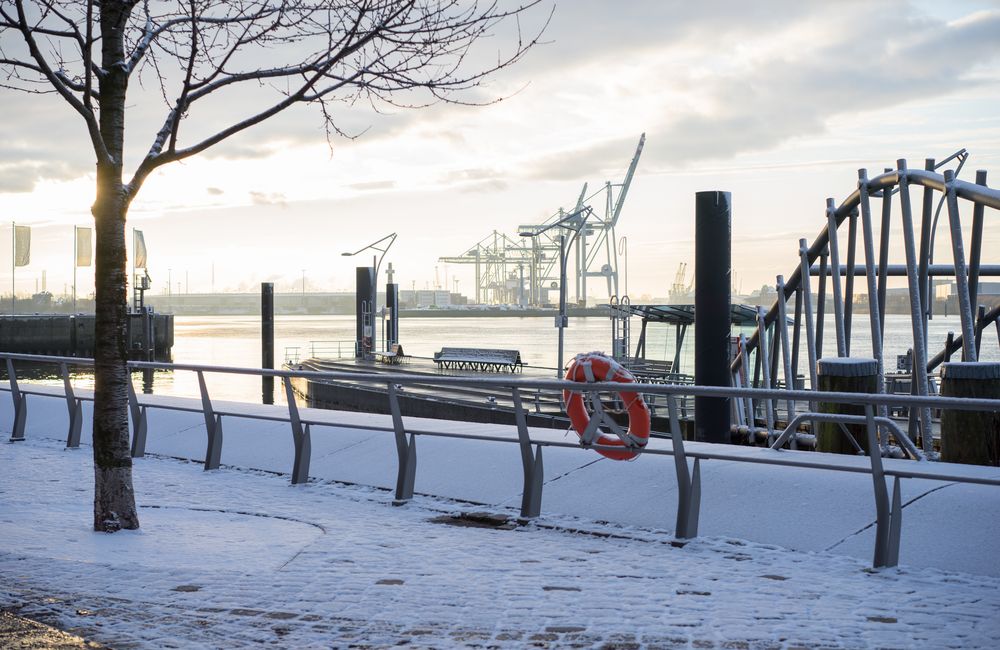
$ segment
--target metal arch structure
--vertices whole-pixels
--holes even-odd
[[[839,204],[827,198],[823,227],[810,245],[805,238],[799,241],[798,264],[787,279],[777,275],[777,299],[768,311],[761,308],[758,330],[750,337],[730,365],[735,375],[766,387],[768,376],[776,377],[780,359],[786,376],[798,377],[801,366],[798,353],[801,330],[806,329],[805,374],[815,389],[818,358],[823,356],[823,331],[827,300],[826,281],[831,282],[837,357],[850,357],[856,279],[866,283],[869,306],[867,318],[872,354],[877,362],[878,388],[885,391],[884,327],[888,276],[906,277],[912,337],[913,392],[924,397],[933,393],[930,373],[960,350],[962,361],[978,361],[984,330],[995,325],[1000,343],[1000,305],[979,305],[978,296],[980,276],[1000,275],[1000,265],[982,263],[985,208],[1000,210],[1000,191],[987,186],[987,171],[977,171],[974,184],[956,177],[969,154],[963,149],[941,162],[926,158],[923,169],[910,169],[904,158],[897,161],[896,167],[869,179],[867,169],[858,170],[858,187]],[[931,281],[933,276],[951,276],[955,280],[962,334],[948,337],[942,350],[931,358],[927,333],[932,304]],[[953,265],[931,264],[937,214],[943,205],[946,211]],[[908,435],[911,441],[922,440],[924,454],[933,455],[930,408],[911,410]],[[902,231],[905,265],[889,264],[890,235],[895,226]],[[795,304],[791,345],[785,314],[791,300]],[[972,214],[967,248],[962,222],[963,207]],[[958,167],[937,172],[944,164],[955,161]],[[769,415],[776,408],[772,400],[763,406]],[[919,202],[910,196],[915,188],[921,188]],[[811,282],[818,274],[818,290],[814,295]],[[771,372],[764,372],[764,384],[759,379],[762,368]],[[749,355],[755,353],[751,372]],[[841,251],[846,249],[846,260],[842,260]],[[857,252],[859,235],[862,251]],[[791,389],[795,382],[784,382]]]
[[[606,278],[609,298],[619,293],[618,244],[615,229],[621,217],[625,200],[645,144],[645,136],[643,132],[621,183],[606,182],[599,190],[587,195],[588,183],[584,185],[569,213],[562,208],[541,224],[518,225],[518,232],[533,231],[542,233],[526,244],[495,230],[460,255],[439,257],[439,262],[476,265],[476,302],[493,304],[523,302],[533,306],[546,305],[548,290],[557,288],[559,279],[559,250],[558,231],[549,228],[554,224],[565,220],[567,215],[582,214],[585,207],[603,203],[603,217],[596,209],[576,239],[571,253],[576,305],[585,302],[588,278]],[[567,222],[566,226],[572,230],[582,224]]]

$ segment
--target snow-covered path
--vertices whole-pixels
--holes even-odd
[[[405,642],[418,647],[713,647],[726,648],[995,647],[1000,634],[1000,578],[906,568],[874,572],[860,559],[801,552],[725,538],[701,538],[681,548],[672,546],[669,532],[589,523],[563,516],[511,530],[454,526],[439,522],[470,505],[422,496],[405,507],[392,507],[388,491],[326,482],[293,487],[284,476],[229,469],[205,473],[198,464],[152,457],[136,463],[136,485],[143,530],[107,536],[89,531],[92,474],[88,449],[66,450],[47,440],[0,445],[0,606],[69,630],[113,647],[244,647],[263,643],[284,647],[383,647]]]

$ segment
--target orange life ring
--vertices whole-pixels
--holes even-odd
[[[589,442],[605,446],[622,447],[621,451],[615,450],[597,449],[598,453],[612,460],[629,460],[635,458],[648,442],[651,423],[650,411],[639,393],[630,391],[618,391],[619,395],[626,407],[629,418],[629,425],[625,434],[609,434],[598,431],[599,435]],[[566,380],[585,383],[610,381],[628,384],[636,381],[633,375],[614,359],[597,352],[579,354],[569,363],[565,376]],[[592,417],[587,411],[583,393],[564,389],[563,397],[571,424],[583,442]],[[603,412],[599,415],[606,422],[610,422]],[[596,408],[600,408],[600,404],[595,400]]]

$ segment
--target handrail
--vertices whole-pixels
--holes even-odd
[[[140,361],[128,361],[128,367],[133,369],[176,370],[230,374],[254,375],[263,377],[344,380],[382,384],[389,382],[403,385],[430,384],[445,386],[474,386],[504,388],[512,387],[580,391],[584,389],[580,383],[558,379],[531,378],[522,376],[482,377],[419,375],[400,373],[288,370],[199,364]],[[691,384],[670,384],[636,383],[629,386],[636,392],[658,395],[728,397],[759,399],[793,399],[797,401],[821,401],[860,405],[908,406],[976,411],[1000,411],[1000,400],[977,398],[884,394],[852,393],[844,392],[702,386]],[[93,367],[93,359],[12,353],[0,353],[0,358],[39,363],[64,363],[77,366]],[[586,384],[586,391],[619,392],[622,384],[615,382],[594,382]]]
[[[398,473],[394,503],[402,504],[412,498],[416,469],[416,437],[421,435],[495,442],[515,442],[521,445],[524,482],[521,519],[539,516],[543,481],[542,447],[569,448],[620,451],[620,447],[531,438],[519,390],[526,388],[546,388],[584,392],[619,392],[622,384],[614,382],[577,383],[563,380],[508,377],[413,376],[401,373],[368,373],[326,372],[135,361],[127,363],[130,369],[164,369],[190,371],[198,374],[201,407],[141,400],[132,389],[129,394],[133,433],[132,456],[143,457],[146,444],[146,412],[150,407],[203,414],[209,443],[204,465],[206,470],[219,468],[223,443],[222,417],[239,417],[288,422],[293,432],[294,458],[292,484],[308,482],[311,453],[310,430],[316,426],[347,426],[319,418],[304,417],[297,407],[291,387],[291,378],[340,379],[384,386],[391,406],[392,426],[350,425],[352,429],[394,432],[398,457]],[[866,425],[869,450],[880,450],[877,427],[888,426],[899,437],[904,437],[894,424],[875,415],[877,406],[896,405],[1000,412],[1000,400],[925,396],[873,394],[661,384],[633,384],[637,392],[666,396],[670,417],[670,448],[651,446],[635,451],[654,456],[673,456],[678,484],[676,538],[684,540],[696,537],[700,507],[700,461],[721,460],[859,473],[872,475],[877,517],[874,567],[894,566],[898,563],[902,510],[899,482],[904,477],[1000,486],[1000,472],[981,471],[921,462],[885,467],[880,453],[871,453],[866,464],[853,457],[779,449],[781,443],[795,436],[795,421],[809,419]],[[677,416],[677,397],[690,395],[761,399],[792,399],[808,402],[838,402],[864,405],[865,415],[806,413],[795,417],[770,449],[703,444],[693,448],[686,447]],[[486,386],[510,390],[515,408],[517,437],[411,428],[404,423],[396,397],[399,386],[415,384],[447,386]],[[288,415],[254,414],[220,408],[210,400],[204,373],[242,374],[284,378],[288,407]],[[11,442],[23,440],[28,395],[59,396],[51,391],[28,391],[18,386],[14,361],[57,364],[63,376],[63,396],[70,408],[70,431],[66,446],[79,446],[79,403],[94,397],[74,394],[67,370],[68,366],[93,366],[93,359],[0,353],[7,365],[14,412]],[[910,456],[923,459],[914,446],[903,444]],[[884,478],[894,478],[891,504]]]

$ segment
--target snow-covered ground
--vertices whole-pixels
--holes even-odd
[[[520,461],[516,445],[418,438],[417,499],[403,507],[390,506],[396,454],[389,434],[348,428],[385,419],[361,414],[336,415],[348,429],[313,429],[313,482],[290,487],[287,476],[267,472],[291,469],[291,438],[286,424],[226,419],[222,470],[205,473],[199,464],[166,457],[204,454],[204,423],[198,414],[150,412],[150,456],[136,461],[135,478],[142,530],[106,536],[90,531],[92,485],[90,449],[64,450],[66,404],[32,397],[27,441],[0,446],[0,606],[114,647],[241,647],[265,643],[283,647],[389,646],[404,642],[420,647],[606,646],[758,648],[829,647],[996,647],[1000,634],[1000,489],[905,480],[902,566],[892,570],[871,571],[871,477],[720,462],[704,464],[701,537],[681,547],[670,544],[675,492],[669,458],[644,457],[633,463],[615,463],[578,450],[547,449],[543,515],[536,523],[507,530],[448,525],[460,510],[513,514],[519,501]],[[0,431],[10,431],[9,398],[0,399]]]

